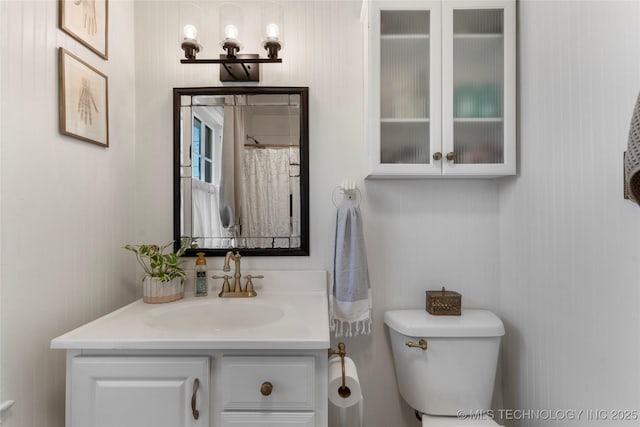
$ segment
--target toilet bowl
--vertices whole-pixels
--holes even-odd
[[[492,398],[501,338],[504,334],[504,327],[500,319],[490,311],[475,309],[463,309],[461,316],[434,316],[423,310],[394,310],[386,312],[384,320],[389,330],[398,388],[402,397],[413,409],[422,414],[423,427],[486,426],[497,426],[488,413]]]

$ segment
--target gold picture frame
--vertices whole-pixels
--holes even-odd
[[[108,59],[108,0],[59,0],[59,21],[60,29],[64,31],[98,55],[104,59]]]
[[[109,147],[108,102],[108,77],[60,46],[59,51],[59,86],[60,132],[65,135],[105,147]]]

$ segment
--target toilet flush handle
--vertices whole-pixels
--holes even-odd
[[[427,350],[427,341],[424,339],[420,339],[417,343],[410,341],[406,342],[405,346],[412,348],[419,348],[423,350]]]

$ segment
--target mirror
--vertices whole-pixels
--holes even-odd
[[[194,238],[197,249],[189,249],[186,255],[195,256],[196,252],[203,252],[208,256],[223,255],[230,250],[239,250],[242,255],[309,255],[308,132],[308,88],[304,87],[236,87],[174,88],[174,236],[177,247],[182,237]]]

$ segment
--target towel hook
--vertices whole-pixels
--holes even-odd
[[[335,207],[338,207],[340,201],[339,196],[342,195],[342,197],[350,200],[354,200],[359,206],[361,199],[361,193],[354,181],[348,179],[343,181],[341,185],[334,188],[332,192],[332,201]]]

